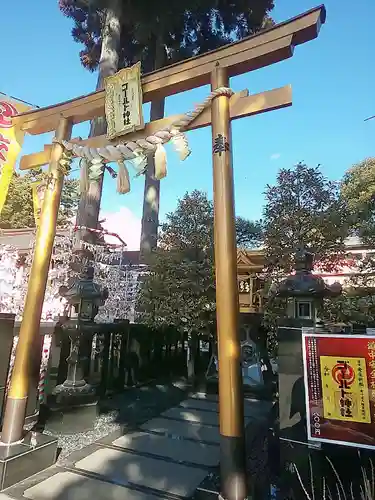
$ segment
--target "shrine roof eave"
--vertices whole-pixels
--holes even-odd
[[[246,250],[238,248],[237,251],[237,270],[245,272],[258,273],[263,271],[265,262],[265,258],[264,251],[258,249],[256,250]]]
[[[302,14],[237,42],[221,47],[221,48],[169,66],[161,70],[145,74],[142,78],[143,101],[146,102],[193,89],[210,83],[210,74],[217,63],[228,68],[229,76],[234,76],[258,69],[291,57],[295,46],[314,39],[318,36],[321,25],[325,22],[326,14],[325,7],[321,5]],[[101,90],[58,104],[22,113],[13,118],[13,124],[32,134],[40,134],[56,130],[58,123],[62,116],[71,120],[75,124],[90,120],[96,117],[104,115],[105,92]]]

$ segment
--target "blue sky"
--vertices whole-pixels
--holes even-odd
[[[233,122],[233,137],[236,207],[237,214],[250,218],[261,217],[264,187],[268,183],[273,183],[279,169],[303,161],[312,166],[320,163],[325,174],[332,179],[339,179],[348,167],[366,157],[375,155],[375,120],[364,123],[364,118],[375,114],[375,77],[373,27],[375,16],[375,2],[371,0],[357,0],[355,10],[350,0],[326,0],[327,19],[318,39],[297,47],[292,59],[232,79],[231,85],[234,90],[248,89],[252,94],[291,83],[293,88],[293,107]],[[2,72],[0,82],[0,91],[41,106],[53,104],[94,91],[97,75],[89,73],[80,66],[78,54],[80,46],[73,42],[70,33],[72,23],[59,12],[56,0],[12,0],[4,3],[1,8],[2,26]],[[195,188],[206,191],[212,196],[211,136],[209,128],[188,133],[192,155],[182,164],[172,151],[168,157],[168,177],[161,182],[161,216],[175,208],[177,199]],[[108,213],[127,207],[139,218],[142,211],[143,178],[133,179],[131,193],[123,196],[115,194],[115,182],[108,178],[105,183],[102,207]],[[168,115],[188,111],[208,93],[209,89],[206,87],[168,98],[166,108]],[[280,22],[316,6],[315,0],[275,0],[274,19]],[[50,134],[36,137],[26,136],[23,154],[39,151],[52,139]],[[87,124],[74,128],[73,135],[87,135]]]

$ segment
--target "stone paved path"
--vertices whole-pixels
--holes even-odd
[[[137,428],[130,430],[123,436],[120,432],[114,433],[79,451],[72,454],[64,464],[52,467],[5,492],[10,498],[36,500],[87,500],[91,498],[97,500],[153,500],[161,497],[177,500],[191,497],[202,482],[219,465],[219,429],[217,396],[212,395],[194,394],[175,407],[168,410]],[[268,409],[270,403],[246,399],[245,404],[245,420],[246,424]]]

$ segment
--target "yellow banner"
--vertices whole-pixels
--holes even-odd
[[[31,183],[33,200],[34,214],[35,223],[36,227],[39,227],[41,212],[44,198],[45,190],[45,182],[41,180]]]
[[[4,206],[8,192],[9,187],[14,171],[17,158],[21,150],[24,138],[24,132],[12,126],[12,117],[20,113],[30,110],[31,106],[0,93],[0,215]]]
[[[368,385],[365,358],[357,358],[351,357],[339,358],[335,356],[320,356],[320,364],[322,381],[323,399],[323,412],[325,418],[330,419],[363,423],[371,423],[371,416],[369,402]]]

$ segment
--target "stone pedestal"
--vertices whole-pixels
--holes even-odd
[[[335,296],[341,293],[341,285],[327,286],[322,278],[313,274],[313,255],[302,248],[295,255],[295,274],[290,275],[277,285],[273,293],[280,298],[286,299],[286,318],[282,319],[278,326],[278,346],[279,418],[278,427],[280,454],[280,465],[281,487],[293,488],[294,498],[315,496],[310,492],[315,491],[316,498],[321,498],[319,481],[313,485],[309,484],[311,475],[318,479],[321,475],[320,470],[321,459],[316,460],[311,472],[312,459],[316,453],[320,454],[320,444],[308,442],[307,435],[305,388],[302,342],[302,333],[305,328],[314,332],[321,324],[320,315],[322,311],[324,297]],[[309,494],[304,495],[301,489],[299,477]],[[290,491],[284,490],[280,498],[286,498],[290,497]],[[298,471],[299,478],[297,478],[296,467]]]
[[[306,409],[304,379],[303,359],[302,348],[302,327],[313,328],[313,322],[309,320],[302,320],[289,318],[278,325],[278,367],[279,389],[279,426],[280,438],[287,439],[307,444],[306,417]]]
[[[57,402],[55,397],[48,398],[48,405],[44,410],[45,414],[44,421],[45,419],[44,428],[52,433],[59,434],[74,434],[91,430],[94,428],[95,421],[98,415],[98,400],[95,394],[86,394],[81,396],[67,397]]]
[[[279,432],[281,487],[292,484],[294,488],[297,487],[294,463],[298,468],[301,475],[305,477],[304,473],[307,469],[310,451],[307,440],[305,395],[302,348],[302,326],[313,327],[313,321],[289,318],[278,325],[278,351],[279,405]],[[286,490],[283,494],[287,494]]]
[[[82,350],[82,345],[87,347],[88,344],[87,339],[92,340],[92,334],[85,336],[77,329],[71,328],[71,330],[67,329],[71,342],[70,356],[67,358],[68,368],[67,379],[61,384],[55,387],[52,394],[47,398],[47,406],[44,410],[44,415],[40,416],[40,425],[54,433],[65,434],[72,434],[91,430],[94,426],[97,415],[98,399],[95,389],[84,380],[84,372],[85,362],[88,357],[88,353]]]
[[[309,320],[294,319],[290,318],[280,324],[278,330],[279,354],[278,358],[279,394],[279,435],[280,457],[280,483],[282,498],[288,498],[289,493],[288,489],[292,488],[294,495],[301,495],[302,499],[303,492],[296,472],[296,468],[309,494],[312,490],[310,483],[310,464],[313,464],[314,488],[316,496],[321,484],[320,480],[321,470],[319,456],[321,448],[319,443],[310,443],[307,438],[305,393],[302,346],[302,328],[313,328],[313,322]]]
[[[31,476],[40,472],[54,464],[56,460],[57,450],[57,439],[52,437],[30,431],[20,443],[9,445],[0,445],[0,491],[1,491]]]

